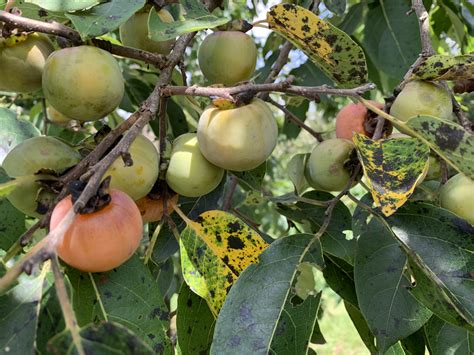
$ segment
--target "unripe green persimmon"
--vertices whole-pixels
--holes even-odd
[[[442,207],[445,208],[474,225],[474,181],[470,179],[466,176],[460,173],[449,179],[445,185],[441,188],[440,195],[440,202]]]
[[[171,40],[159,42],[152,40],[148,37],[148,12],[140,12],[135,14],[124,23],[120,28],[120,38],[122,43],[126,46],[140,49],[151,52],[165,55],[169,54],[172,46],[175,41]],[[161,20],[166,23],[170,23],[174,21],[172,15],[165,9],[161,9],[157,14]]]
[[[133,162],[133,166],[125,166],[123,159],[118,157],[103,176],[112,176],[110,187],[120,190],[128,194],[132,199],[137,200],[147,195],[151,190],[158,177],[159,171],[159,154],[152,142],[142,135],[138,135],[129,148],[129,152]]]
[[[222,110],[212,105],[203,112],[200,118],[197,131],[197,136],[202,154],[212,163],[224,169],[235,171],[244,171],[254,169],[264,162],[271,154],[277,142],[278,128],[275,119],[271,110],[265,102],[259,99],[253,99],[250,104],[232,109]]]
[[[243,32],[237,31],[221,31],[212,33],[206,37],[200,46],[198,53],[198,59],[200,68],[206,78],[213,84],[222,84],[230,86],[242,81],[248,80],[252,75],[256,67],[257,53],[257,48],[252,38]]]
[[[447,90],[436,84],[423,81],[410,81],[402,90],[393,103],[389,113],[405,123],[411,118],[418,115],[429,115],[448,120],[451,119],[453,109],[452,104],[451,97]]]
[[[192,133],[188,133],[177,137],[173,143],[172,151],[168,169],[166,175],[167,184],[176,192],[181,195],[188,197],[196,197],[204,195],[215,189],[221,181],[224,175],[224,170],[207,161],[200,151],[196,134]]]
[[[51,54],[47,61],[44,69],[42,81],[44,94],[51,106],[67,117],[80,121],[91,121],[100,119],[115,110],[121,102],[124,92],[124,82],[119,65],[111,54],[99,48],[86,45],[62,49]]]
[[[44,136],[39,136],[28,139],[24,141],[11,150],[5,158],[2,165],[8,175],[13,178],[19,178],[27,176],[31,176],[33,178],[23,181],[21,185],[8,195],[9,200],[17,209],[30,216],[40,217],[40,214],[36,212],[37,208],[37,196],[41,186],[35,180],[39,178],[33,175],[44,169],[46,172],[41,174],[41,179],[48,180],[54,179],[54,176],[47,173],[48,170],[59,173],[79,162],[81,158],[80,154],[70,146],[55,138]]]
[[[354,145],[350,140],[336,138],[323,141],[313,149],[306,163],[308,182],[313,188],[328,191],[342,191],[346,186],[350,179],[350,172],[343,166],[348,160],[353,149]]]
[[[41,82],[42,74],[47,58],[54,50],[53,46],[47,36],[42,34],[34,33],[26,36],[12,37],[4,40],[0,40],[0,91],[8,91],[22,93],[33,92],[41,88]]]

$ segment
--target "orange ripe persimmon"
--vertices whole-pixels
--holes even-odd
[[[164,200],[162,196],[158,199],[153,199],[147,196],[145,196],[135,202],[141,214],[144,223],[161,221],[164,213]],[[179,195],[177,194],[168,197],[167,204],[167,211],[168,215],[174,211],[173,204],[177,204]]]
[[[365,127],[365,123],[368,117],[369,112],[367,108],[361,103],[352,103],[343,107],[339,112],[336,117],[336,137],[346,139],[352,140],[354,132],[361,133],[359,134],[369,135]],[[384,105],[380,103],[374,101],[370,101],[370,103],[379,108],[382,109]]]
[[[119,266],[131,257],[139,246],[143,231],[142,217],[134,201],[126,194],[118,190],[110,190],[111,201],[106,207],[91,214],[78,214],[60,242],[57,249],[58,256],[67,264],[82,271],[91,272],[101,272],[108,271]],[[57,203],[52,213],[50,225],[50,231],[57,226],[72,207],[71,195]]]

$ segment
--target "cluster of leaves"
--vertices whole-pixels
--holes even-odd
[[[357,206],[336,202],[329,225],[320,238],[313,238],[327,219],[326,209],[335,196],[313,191],[283,195],[276,179],[289,179],[274,159],[250,172],[230,174],[215,191],[199,198],[180,198],[180,206],[185,216],[172,215],[180,235],[178,243],[170,227],[152,223],[146,229],[151,240],[159,232],[150,261],[144,263],[139,253],[114,271],[91,275],[65,267],[65,273],[84,348],[99,353],[114,350],[126,353],[173,353],[173,348],[182,354],[213,353],[246,353],[305,354],[309,344],[324,341],[318,326],[322,289],[316,285],[315,274],[338,294],[367,348],[372,352],[395,354],[423,354],[426,346],[433,354],[445,354],[449,349],[468,354],[474,340],[473,266],[474,230],[471,225],[429,201],[416,204],[410,199],[431,147],[454,167],[472,177],[473,138],[459,126],[422,116],[410,122],[410,129],[421,138],[400,146],[356,138],[359,157],[372,190]],[[321,28],[319,41],[308,43],[305,39],[317,37],[315,27],[292,29],[286,21],[293,15],[299,20],[307,14],[297,7],[280,5],[266,15],[273,32],[259,47],[264,61],[254,78],[257,83],[266,79],[285,37],[304,51],[310,59],[289,72],[299,85],[313,86],[327,84],[351,87],[373,81],[385,95],[395,87],[421,52],[416,16],[405,16],[410,7],[406,0],[362,1],[325,0],[323,13],[330,21],[312,18],[311,23]],[[64,326],[48,262],[31,277],[22,276],[11,290],[0,297],[0,349],[13,353],[67,351],[78,345]],[[115,41],[117,27],[145,4],[145,0],[81,1],[16,1],[26,17],[66,22],[76,29],[84,40],[101,36]],[[92,134],[106,123],[88,124],[73,129],[43,122],[42,104],[37,97],[5,97],[0,113],[1,125],[0,158],[15,145],[41,131],[87,148]],[[211,14],[197,1],[186,0],[169,6],[178,22],[164,25],[156,16],[149,19],[151,37],[162,39],[221,25],[229,15],[235,18],[261,16],[255,9],[236,2]],[[444,37],[452,39],[463,52],[474,48],[474,44],[465,31],[473,32],[472,7],[467,1],[424,1],[432,14],[436,51],[451,54]],[[135,111],[152,90],[159,74],[154,70],[125,59],[121,62],[127,90],[120,108],[129,112]],[[167,106],[169,139],[194,129],[206,100],[174,95]],[[9,250],[31,222],[5,200],[0,200],[0,254]],[[185,60],[193,84],[205,82],[196,67],[196,43]],[[287,107],[304,121],[311,103],[287,97]],[[341,102],[323,96],[317,110],[329,118]],[[220,211],[234,178],[239,182],[232,203],[232,214]],[[280,128],[282,140],[298,137],[301,130],[284,121]],[[448,79],[432,72],[433,65],[427,64],[414,74],[426,79]],[[451,57],[444,66],[456,74],[457,65],[467,63],[461,57]],[[388,168],[396,169],[393,180],[379,185],[380,175]],[[105,122],[114,127],[124,119],[115,112]],[[173,84],[183,85],[181,73],[174,71]],[[393,168],[393,160],[402,154],[408,158]],[[151,121],[150,128],[158,136],[159,124]],[[286,232],[274,226],[284,220]],[[447,144],[439,137],[455,137]],[[280,230],[284,236],[277,239],[274,230]],[[7,268],[0,263],[0,276]],[[27,120],[18,120],[15,111]],[[374,200],[382,210],[374,208]]]

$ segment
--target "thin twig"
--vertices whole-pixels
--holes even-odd
[[[56,290],[57,295],[65,322],[66,328],[70,333],[77,352],[80,355],[84,355],[86,354],[83,347],[80,335],[80,329],[72,306],[70,300],[65,284],[63,275],[60,269],[58,259],[55,253],[51,258],[51,264],[53,272],[54,278],[54,283]]]
[[[290,111],[284,106],[276,102],[270,98],[268,97],[267,101],[281,110],[285,115],[285,117],[293,123],[305,130],[318,140],[318,142],[322,142],[323,140],[321,133],[319,132],[314,131],[311,127],[308,126],[303,122],[294,114]]]
[[[293,46],[290,42],[286,41],[280,49],[279,55],[277,59],[273,65],[272,69],[267,77],[264,82],[265,84],[272,83],[275,81],[283,67],[287,62],[290,51]],[[268,92],[262,92],[257,96],[264,100],[269,96]]]

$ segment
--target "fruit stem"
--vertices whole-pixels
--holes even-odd
[[[161,220],[158,225],[155,229],[152,235],[152,236],[148,249],[147,249],[144,261],[144,263],[146,266],[151,258],[156,242],[164,223],[164,220]],[[168,199],[168,203],[170,203],[169,201]]]
[[[85,355],[80,336],[80,328],[78,325],[67,291],[64,280],[64,277],[60,269],[58,258],[55,252],[51,257],[51,264],[54,276],[55,284],[56,291],[65,322],[67,328],[70,332],[77,351],[81,355]]]
[[[194,222],[188,218],[185,214],[177,205],[171,198],[168,202],[172,205],[173,208],[176,212],[187,225],[192,225]]]

